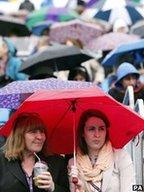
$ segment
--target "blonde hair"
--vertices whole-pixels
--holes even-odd
[[[18,115],[13,124],[12,130],[8,138],[7,139],[5,146],[4,144],[4,149],[5,157],[9,160],[19,159],[22,160],[23,158],[23,154],[26,148],[25,143],[24,134],[29,131],[34,130],[44,130],[45,134],[46,132],[46,127],[44,123],[37,113],[22,113]],[[46,141],[41,152],[44,153],[45,153],[45,149]]]

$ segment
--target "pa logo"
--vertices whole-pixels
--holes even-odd
[[[133,191],[144,191],[144,187],[141,185],[133,185],[132,188]]]

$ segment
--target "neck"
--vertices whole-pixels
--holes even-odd
[[[98,157],[98,152],[95,151],[95,152],[88,153],[90,154],[88,155],[92,165],[92,167],[94,167]]]
[[[35,155],[33,153],[25,151],[23,154],[23,161],[27,160],[31,161],[35,161]]]
[[[31,176],[33,171],[33,169],[35,162],[35,158],[34,154],[30,153],[32,154],[28,153],[25,153],[23,156],[23,161],[21,163],[22,169],[29,175],[27,176]]]
[[[98,155],[99,154],[88,154],[89,158],[92,159],[97,159]]]
[[[98,156],[99,150],[95,150],[89,149],[89,154],[88,152],[89,157],[93,158],[97,156]]]

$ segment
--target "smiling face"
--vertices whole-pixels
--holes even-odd
[[[98,152],[101,149],[104,144],[106,140],[106,135],[107,131],[106,130],[106,126],[103,120],[97,117],[92,117],[88,118],[88,119],[85,124],[83,137],[84,137],[86,143],[88,148],[88,150],[91,154],[92,151]]]
[[[26,150],[29,152],[36,152],[36,153],[41,151],[43,147],[44,143],[46,139],[45,133],[44,130],[40,129],[34,129],[36,130],[31,130],[27,131],[24,135],[25,141]]]

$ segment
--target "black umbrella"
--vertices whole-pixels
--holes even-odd
[[[1,15],[0,16],[0,35],[3,36],[9,36],[13,35],[22,36],[28,36],[30,35],[30,31],[29,30],[25,24],[25,22],[21,19],[16,18],[11,16]]]
[[[78,48],[74,46],[69,46],[57,44],[56,45],[50,46],[46,50],[42,52],[38,52],[26,59],[21,67],[20,71],[27,73],[25,74],[34,75],[36,72],[37,74],[40,70],[40,73],[48,71],[51,69],[53,71],[68,70],[79,65],[83,62],[92,58],[93,57],[90,52],[85,51]]]

